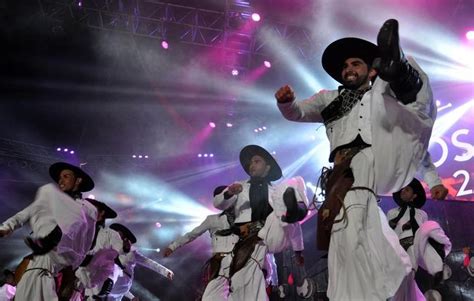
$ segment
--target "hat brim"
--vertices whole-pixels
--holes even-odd
[[[59,182],[59,178],[60,174],[63,170],[69,170],[73,171],[76,176],[82,179],[79,189],[81,192],[85,192],[89,191],[93,189],[95,185],[91,177],[84,171],[80,168],[71,164],[64,162],[58,162],[51,165],[49,169],[49,173],[52,179],[57,183]]]
[[[118,216],[116,212],[106,204],[97,200],[88,198],[85,199],[95,206],[105,211],[105,216],[103,216],[107,219],[112,219],[117,217]]]
[[[214,189],[213,194],[214,197],[219,194],[223,192],[227,187],[228,186],[223,185],[221,186],[219,186]]]
[[[370,68],[375,58],[379,56],[378,46],[368,41],[359,38],[351,37],[339,39],[328,46],[323,53],[322,58],[322,65],[325,71],[334,79],[343,85],[342,73],[342,69],[345,61],[349,58],[361,58]]]
[[[135,236],[127,227],[123,225],[118,223],[114,223],[109,226],[109,228],[113,229],[113,230],[122,232],[130,241],[133,244],[137,242],[137,240]]]
[[[400,207],[409,206],[413,207],[418,208],[418,209],[423,207],[426,201],[426,194],[424,189],[420,181],[415,178],[406,186],[410,186],[413,190],[413,192],[418,195],[417,196],[414,200],[413,202],[404,202],[401,198],[401,190],[397,192],[392,195],[394,200]]]
[[[253,156],[258,155],[262,157],[269,166],[270,164],[270,170],[266,178],[271,181],[279,180],[282,176],[282,171],[279,165],[274,158],[268,151],[261,147],[257,145],[247,145],[241,150],[240,155],[240,162],[243,168],[248,175],[250,175],[249,170],[251,160]]]

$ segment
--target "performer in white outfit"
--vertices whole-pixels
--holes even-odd
[[[234,183],[228,187],[221,193],[215,196],[214,201],[215,207],[224,210],[233,206],[236,214],[234,227],[240,238],[233,250],[229,273],[230,279],[230,291],[229,300],[268,300],[264,276],[262,269],[267,253],[281,252],[289,243],[289,238],[287,234],[292,232],[293,225],[291,224],[303,219],[307,212],[307,200],[302,179],[288,181],[276,187],[270,183],[282,177],[281,170],[274,158],[262,147],[255,145],[248,145],[241,150],[240,159],[242,167],[251,178],[247,180]]]
[[[425,297],[419,289],[414,279],[417,268],[421,266],[428,271],[431,275],[435,276],[435,286],[441,281],[442,275],[444,258],[448,255],[451,249],[451,243],[448,237],[444,233],[439,224],[433,221],[428,221],[428,216],[426,212],[421,209],[426,201],[426,195],[423,186],[417,179],[413,179],[408,186],[393,194],[393,198],[399,206],[388,211],[387,216],[390,227],[394,229],[400,240],[400,244],[408,252],[412,264],[413,270],[403,282],[398,291],[392,299],[394,301],[398,301],[425,300]]]
[[[169,269],[155,261],[146,257],[137,250],[132,244],[136,244],[137,240],[134,234],[126,227],[124,225],[115,223],[110,226],[111,229],[117,231],[122,239],[124,247],[124,254],[122,254],[116,259],[115,270],[111,278],[114,282],[113,287],[106,300],[111,301],[120,301],[124,296],[132,300],[136,300],[134,295],[130,291],[134,277],[134,271],[137,264],[147,268],[165,277],[170,280],[172,280],[175,274]]]
[[[412,270],[409,257],[399,244],[397,236],[389,227],[385,215],[377,205],[376,195],[398,191],[412,180],[425,155],[436,114],[428,78],[414,60],[405,58],[399,46],[397,20],[389,20],[384,23],[377,37],[378,46],[359,38],[346,38],[335,41],[325,49],[322,59],[323,67],[329,75],[343,85],[338,90],[321,92],[303,101],[295,101],[294,91],[288,86],[281,87],[275,95],[280,111],[288,120],[304,122],[324,122],[331,149],[330,161],[336,163],[326,183],[326,200],[318,212],[318,244],[321,249],[329,249],[328,258],[329,281],[327,295],[332,300],[385,300],[393,296],[403,280]]]
[[[5,278],[5,282],[0,288],[0,301],[11,301],[14,299],[16,290],[14,274],[12,271],[8,270],[4,270],[3,274],[4,274]]]
[[[205,220],[198,226],[189,232],[180,237],[174,241],[165,249],[164,256],[166,257],[170,255],[177,249],[191,242],[206,232],[209,232],[211,238],[212,256],[207,263],[206,275],[205,276],[207,284],[202,297],[202,301],[212,301],[227,300],[229,293],[228,276],[229,278],[229,268],[231,260],[229,256],[239,239],[237,235],[233,234],[231,228],[233,226],[235,217],[234,208],[231,207],[221,213],[207,216]],[[222,192],[228,186],[219,186],[214,191],[214,197]]]
[[[75,272],[77,278],[79,283],[78,285],[80,290],[84,290],[84,295],[86,299],[105,300],[107,293],[111,290],[113,283],[105,280],[114,272],[115,258],[123,253],[123,244],[120,235],[115,231],[105,226],[106,219],[113,219],[117,217],[117,213],[114,210],[104,203],[94,199],[85,199],[97,208],[99,215],[96,226],[94,239],[90,249],[87,253],[86,257]]]
[[[39,188],[34,202],[26,208],[4,222],[0,227],[0,237],[7,235],[29,222],[33,235],[27,239],[28,245],[33,249],[33,253],[25,260],[26,270],[17,285],[16,300],[23,301],[35,300],[53,301],[58,299],[54,277],[64,268],[69,266],[74,269],[81,263],[90,247],[94,236],[95,224],[97,217],[97,209],[91,204],[81,198],[81,192],[91,191],[94,186],[92,179],[83,171],[79,168],[70,164],[60,162],[52,165],[49,170],[50,175],[57,184],[48,184]]]

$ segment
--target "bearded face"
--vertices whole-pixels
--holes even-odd
[[[360,88],[364,88],[369,86],[370,81],[369,74],[369,70],[367,65],[362,59],[356,58],[348,58],[344,63],[341,75],[342,75],[343,83],[346,88],[356,90]]]

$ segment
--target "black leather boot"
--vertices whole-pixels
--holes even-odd
[[[287,208],[287,215],[282,217],[282,221],[289,223],[294,223],[300,221],[306,217],[308,211],[306,207],[303,203],[298,203],[296,197],[296,193],[293,187],[288,187],[283,195],[283,199],[285,204]]]
[[[398,21],[394,19],[389,19],[384,23],[379,32],[377,38],[377,42],[380,54],[380,61],[377,62],[378,75],[384,80],[389,82],[390,86],[397,98],[399,100],[404,104],[408,104],[416,100],[416,96],[421,88],[423,83],[419,75],[418,71],[411,66],[406,59],[400,47],[398,29]]]
[[[95,301],[96,300],[106,301],[108,296],[110,293],[113,287],[114,283],[112,280],[113,279],[108,278],[108,279],[104,281],[103,285],[100,292],[92,297]]]

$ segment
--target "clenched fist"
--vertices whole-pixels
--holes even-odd
[[[275,93],[275,97],[279,103],[286,103],[291,102],[295,100],[295,94],[293,90],[289,85],[286,85],[282,87]]]
[[[0,226],[0,238],[3,237],[7,236],[12,232],[9,228]]]
[[[228,188],[228,193],[231,195],[235,195],[241,193],[243,189],[242,185],[239,183],[232,183]]]
[[[437,185],[430,189],[432,199],[439,200],[444,200],[446,197],[448,193],[448,189],[441,184]]]

